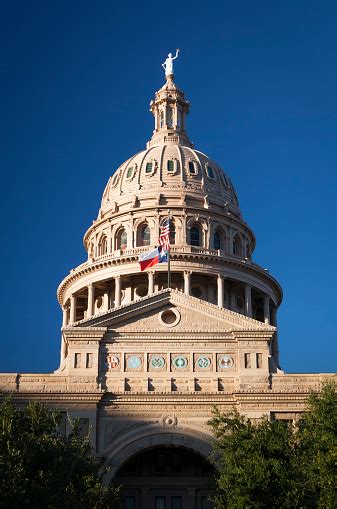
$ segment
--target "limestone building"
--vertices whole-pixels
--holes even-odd
[[[186,118],[190,104],[175,83],[173,74],[167,74],[165,84],[156,94],[150,105],[154,118],[154,131],[144,150],[126,160],[110,178],[104,191],[98,217],[84,234],[84,244],[88,254],[87,260],[69,273],[58,287],[57,296],[63,311],[61,362],[58,370],[49,374],[0,374],[2,392],[12,392],[18,405],[32,398],[59,408],[71,417],[79,417],[84,428],[91,429],[92,446],[104,465],[112,466],[108,478],[124,485],[123,497],[125,509],[206,509],[212,507],[207,498],[211,489],[209,456],[211,435],[207,424],[213,404],[225,411],[234,407],[254,419],[266,414],[275,419],[294,420],[303,411],[308,391],[319,388],[322,381],[333,375],[313,374],[286,374],[280,369],[277,330],[277,311],[283,298],[280,284],[253,260],[256,236],[241,216],[237,195],[230,178],[217,163],[192,146],[186,130]],[[167,264],[159,264],[144,272],[140,272],[138,257],[158,244],[159,229],[169,210],[172,218],[170,231],[171,285],[167,285]]]

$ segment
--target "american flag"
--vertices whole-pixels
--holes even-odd
[[[159,244],[167,252],[170,248],[170,241],[169,237],[170,233],[170,222],[169,218],[165,218],[160,227]]]

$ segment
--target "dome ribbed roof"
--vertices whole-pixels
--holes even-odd
[[[134,196],[141,201],[142,196],[150,192],[154,195],[158,193],[165,194],[165,191],[173,191],[197,194],[210,202],[226,205],[236,215],[240,214],[236,193],[230,179],[219,166],[205,154],[192,148],[171,142],[167,144],[156,145],[138,153],[123,163],[110,178],[104,192],[101,205],[101,213],[104,214],[124,200],[126,196]]]

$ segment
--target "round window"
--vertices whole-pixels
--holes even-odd
[[[177,325],[179,323],[180,319],[180,313],[174,308],[170,308],[172,309],[167,309],[160,312],[158,316],[158,319],[161,324],[167,327],[173,327]]]

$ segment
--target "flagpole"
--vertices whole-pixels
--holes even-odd
[[[169,248],[167,256],[168,266],[168,287],[170,290],[171,286],[171,279],[170,262],[170,250]],[[170,234],[170,218],[171,220],[170,213],[170,209],[168,209],[169,228],[169,236]]]

